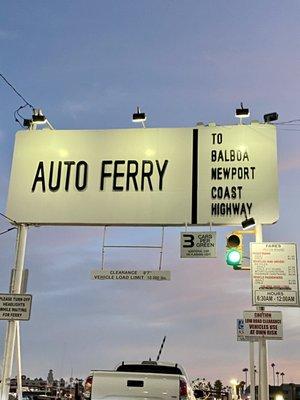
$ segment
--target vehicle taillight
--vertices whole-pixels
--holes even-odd
[[[90,399],[91,397],[92,384],[93,380],[93,376],[91,375],[87,377],[84,386],[84,390],[83,395],[85,399]]]
[[[182,400],[186,400],[187,398],[188,393],[187,392],[187,383],[184,379],[180,379],[179,384],[179,399]]]

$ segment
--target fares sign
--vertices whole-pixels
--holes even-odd
[[[244,311],[243,315],[244,317],[244,336],[250,339],[253,338],[278,339],[283,339],[282,314],[280,311]]]
[[[300,306],[299,299],[298,274],[298,270],[296,248],[296,244],[292,243],[264,242],[266,243],[250,243],[250,250],[252,287],[252,301],[253,305],[262,306]]]
[[[7,215],[18,223],[76,225],[157,225],[212,224],[239,225],[247,214],[263,224],[275,223],[278,218],[278,199],[276,137],[276,127],[265,124],[252,123],[251,125],[217,126],[213,124],[191,128],[173,128],[82,131],[31,130],[18,132],[16,136],[8,198]]]

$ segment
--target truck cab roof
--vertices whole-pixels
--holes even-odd
[[[184,369],[178,364],[166,362],[160,362],[154,361],[148,360],[150,361],[145,361],[123,362],[119,364],[115,367],[115,371],[124,372],[129,372],[150,373],[168,374],[177,375],[186,375]]]

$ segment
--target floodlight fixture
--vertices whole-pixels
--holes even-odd
[[[242,119],[247,118],[250,116],[250,112],[248,108],[244,108],[243,105],[242,101],[241,103],[241,108],[237,108],[235,112],[235,117],[240,119],[240,123],[242,123]]]
[[[246,230],[251,228],[255,226],[256,224],[255,219],[253,217],[247,218],[247,215],[246,218],[241,224],[243,229]]]
[[[42,125],[46,123],[46,118],[41,109],[33,109],[32,122],[37,125]]]
[[[132,118],[132,122],[137,123],[142,123],[142,124],[145,129],[145,122],[147,118],[146,114],[145,113],[140,111],[140,107],[138,105],[136,113],[133,113]]]
[[[264,115],[264,122],[267,123],[268,123],[278,120],[278,113],[276,112],[272,112],[274,113],[269,113]]]
[[[52,130],[54,130],[54,128],[43,113],[41,109],[33,109],[33,113],[32,118],[31,120],[25,120],[23,125],[26,126],[30,127],[28,128],[31,129],[36,129],[34,128],[38,125],[46,125]],[[26,124],[27,125],[25,125],[25,121],[27,121]],[[29,122],[29,126],[28,124]]]

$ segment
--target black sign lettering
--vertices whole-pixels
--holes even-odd
[[[117,179],[119,178],[123,178],[125,175],[125,173],[124,172],[120,172],[120,168],[117,167],[120,165],[125,165],[125,160],[116,160],[115,162],[114,160],[114,164],[113,183],[113,191],[123,191],[124,189],[124,188],[121,184],[120,187],[117,183]]]
[[[88,173],[88,164],[84,161],[79,161],[76,166],[76,171],[75,186],[78,191],[82,191],[86,189],[87,185]]]
[[[104,160],[101,162],[100,175],[100,186],[99,184],[100,191],[104,190],[104,187],[109,188],[110,186],[112,191],[128,191],[132,190],[137,191],[150,191],[157,190],[162,191],[163,189],[164,177],[168,166],[169,160],[165,160],[161,162],[158,160],[153,161],[149,160],[142,160],[138,162],[137,160]]]
[[[138,185],[136,177],[137,177],[138,173],[138,162],[135,160],[128,160],[127,167],[126,187],[126,191],[130,191],[130,181],[132,181],[133,185],[135,191],[138,191]]]
[[[88,180],[88,164],[84,161],[74,162],[76,161],[50,161],[48,165],[44,165],[44,162],[40,161],[37,168],[35,176],[33,182],[31,191],[34,192],[39,189],[45,193],[47,188],[50,192],[55,192],[61,190],[68,192],[70,187],[71,181],[71,175],[72,167],[75,166],[74,187],[76,190],[81,191],[86,189]]]
[[[145,181],[145,180],[147,177],[149,188],[152,192],[153,190],[153,185],[152,187],[151,177],[153,173],[153,163],[152,161],[144,160],[142,162],[142,166],[141,185],[141,190],[144,191]],[[146,170],[148,169],[148,171]],[[148,165],[148,168],[147,167]]]
[[[49,186],[50,191],[56,192],[60,187],[61,177],[61,171],[62,163],[63,162],[59,161],[57,166],[57,170],[56,175],[54,169],[55,169],[55,165],[54,161],[51,161],[50,164]],[[56,178],[54,184],[54,174]]]
[[[165,160],[163,165],[161,169],[159,163],[159,162],[160,161],[156,160],[156,164],[159,176],[159,190],[161,191],[163,188],[163,177],[165,173],[168,164],[168,160]]]
[[[35,177],[33,183],[31,191],[34,192],[36,188],[37,183],[39,183],[40,182],[42,186],[42,192],[44,192],[46,191],[45,178],[44,168],[43,161],[40,161],[38,165],[38,166]]]

